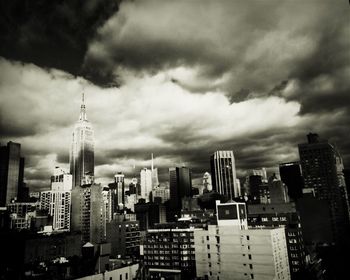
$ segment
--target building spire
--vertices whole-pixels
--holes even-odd
[[[151,159],[152,157],[151,164],[151,170],[153,171],[154,170],[154,166],[153,153],[151,153]]]
[[[85,95],[83,90],[82,95],[82,102],[81,107],[79,120],[83,121],[87,121],[86,111],[85,102]]]

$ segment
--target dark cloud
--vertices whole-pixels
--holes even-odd
[[[36,1],[8,0],[0,2],[0,55],[7,58],[34,63],[42,67],[51,67],[64,70],[74,75],[80,75],[84,74],[89,77],[89,73],[82,72],[81,66],[88,46],[88,42],[95,33],[96,29],[100,26],[114,13],[118,10],[119,1],[114,1],[104,0],[100,1],[92,0],[76,0],[68,1],[54,0],[50,1],[42,0]]]

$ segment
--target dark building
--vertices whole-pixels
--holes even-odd
[[[176,167],[174,168],[169,168],[170,190],[170,194],[169,209],[169,213],[168,217],[173,220],[176,214],[178,217],[182,208],[182,198],[187,197],[192,197],[192,186],[191,173],[189,168],[185,167]]]
[[[194,242],[194,228],[167,228],[163,229],[152,229],[148,230],[146,236],[144,244],[144,265],[152,279],[193,279],[196,275],[196,268]]]
[[[6,146],[0,146],[0,206],[6,206],[6,204],[10,203],[12,199],[16,199],[20,196],[22,196],[21,192],[25,186],[23,181],[24,173],[24,158],[21,158],[21,145],[17,143],[12,142],[8,142]]]
[[[120,258],[130,257],[134,258],[139,256],[140,239],[139,222],[137,221],[129,221],[119,220],[115,219],[107,223],[106,230],[107,242],[111,243],[111,256],[115,258]]]
[[[279,165],[280,176],[283,183],[287,186],[288,190],[288,194],[290,198],[294,201],[302,197],[302,190],[304,186],[304,180],[302,176],[301,169],[299,162],[290,162],[288,163],[283,163]]]
[[[210,158],[211,174],[212,178],[213,190],[227,197],[227,199],[232,199],[239,196],[240,191],[238,189],[238,185],[236,176],[235,161],[233,151],[216,151]]]
[[[267,227],[267,228],[284,226],[285,230],[291,278],[293,280],[303,279],[305,263],[305,249],[303,243],[303,238],[300,218],[294,203],[280,203],[276,204],[262,204],[248,205],[248,227],[262,228]]]
[[[260,175],[251,175],[248,177],[249,195],[249,203],[258,204],[263,203],[267,203],[269,198],[269,187],[267,183],[263,181],[263,177]]]
[[[349,225],[348,199],[346,194],[344,177],[342,172],[343,168],[342,160],[336,147],[327,140],[320,139],[317,134],[311,133],[307,135],[308,143],[299,144],[299,149],[300,161],[305,184],[305,188],[313,188],[317,199],[328,201],[329,208],[332,226],[331,224],[332,240],[337,244],[341,244],[348,239]]]
[[[137,221],[139,221],[140,230],[142,230],[143,231],[153,227],[156,224],[160,223],[164,223],[166,220],[166,211],[165,206],[155,203],[145,203],[143,199],[139,203],[135,204],[135,212]]]
[[[25,232],[0,232],[0,244],[1,248],[0,253],[1,258],[0,267],[0,275],[6,279],[23,279],[25,272],[30,265],[41,262],[48,262],[61,257],[67,258],[81,255],[81,234],[59,233],[51,234],[50,236],[46,235],[32,234]]]
[[[125,175],[120,172],[118,172],[115,176],[115,180],[112,184],[108,184],[110,190],[111,196],[111,205],[112,213],[117,213],[119,209],[121,205],[125,205],[125,189],[124,176]]]

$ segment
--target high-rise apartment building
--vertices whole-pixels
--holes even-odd
[[[299,153],[301,166],[306,188],[313,188],[315,193],[316,198],[328,201],[332,225],[331,229],[333,237],[333,242],[340,244],[347,239],[349,223],[349,214],[348,199],[342,171],[343,167],[342,160],[336,146],[325,140],[319,138],[317,134],[311,133],[307,135],[308,142],[303,144],[299,144]]]
[[[289,198],[295,201],[300,198],[302,197],[302,190],[304,186],[304,181],[302,176],[301,169],[299,162],[289,162],[287,163],[283,163],[279,165],[280,176],[283,183],[287,185],[288,191]]]
[[[52,226],[53,230],[63,230],[70,231],[71,205],[72,176],[72,175],[67,173],[59,167],[55,167],[54,173],[51,177],[51,190],[41,192],[40,201],[40,208],[43,210],[47,210],[49,215],[52,217]]]
[[[253,279],[290,279],[290,275],[288,261],[288,256],[284,228],[247,229],[247,218],[244,204],[223,204],[217,203],[218,221],[218,225],[209,225],[207,230],[202,230],[194,231],[194,237],[196,268],[196,276],[200,278],[225,280],[234,279],[240,280]]]
[[[70,172],[73,177],[73,187],[80,186],[87,183],[85,176],[94,177],[94,132],[91,123],[87,120],[86,109],[84,102],[84,94],[83,98],[80,111],[80,116],[78,121],[75,126],[72,137],[72,143],[70,153]]]
[[[233,151],[217,151],[210,157],[211,173],[212,177],[213,189],[219,193],[226,196],[229,200],[239,196],[239,193],[237,185],[236,176],[235,160],[234,156]]]
[[[284,227],[285,231],[291,279],[293,280],[304,279],[303,270],[305,267],[305,251],[300,218],[294,203],[273,203],[269,204],[251,204],[247,206],[248,210],[248,228],[275,228]]]
[[[21,190],[23,184],[24,164],[24,158],[21,158],[21,145],[17,143],[12,142],[8,142],[6,146],[0,146],[0,206],[5,206],[10,203],[12,199],[17,199],[18,195],[18,191]]]
[[[185,167],[177,167],[173,168],[169,168],[169,172],[170,194],[170,201],[169,205],[170,207],[169,212],[171,211],[169,218],[173,218],[174,215],[179,215],[182,208],[182,198],[187,197],[191,197],[192,193],[192,186],[191,173],[189,168]]]

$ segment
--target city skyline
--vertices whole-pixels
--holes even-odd
[[[0,34],[4,42],[0,49],[0,96],[0,139],[2,144],[12,141],[21,144],[21,154],[26,158],[25,179],[31,190],[48,189],[53,169],[57,165],[68,169],[71,134],[79,112],[80,96],[84,90],[90,120],[95,130],[95,177],[105,183],[113,182],[113,175],[120,171],[132,179],[135,165],[137,175],[142,168],[151,166],[150,154],[154,153],[161,183],[168,179],[168,167],[185,165],[192,169],[194,178],[201,179],[205,171],[210,171],[209,156],[217,150],[234,150],[238,178],[249,169],[265,167],[270,171],[280,163],[298,160],[297,144],[305,142],[305,135],[314,132],[336,144],[347,167],[350,159],[350,147],[346,140],[349,118],[348,102],[350,85],[347,77],[349,54],[348,2],[300,3],[270,1],[266,3],[245,4],[241,1],[225,1],[216,4],[203,1],[199,8],[192,3],[178,2],[124,2],[118,7],[102,14],[93,26],[85,26],[79,21],[78,27],[91,28],[84,35],[82,42],[72,39],[77,45],[76,49],[67,43],[62,44],[63,51],[59,56],[50,46],[52,38],[38,27],[34,19],[42,23],[49,19],[36,14],[33,18],[24,18],[22,27],[26,26],[25,32],[12,26],[19,39]],[[99,7],[85,4],[86,17],[91,16]],[[73,39],[74,32],[63,24],[59,29]],[[39,50],[49,55],[39,58],[33,47],[38,45]],[[4,7],[9,17],[16,19],[11,7]],[[176,42],[169,34],[170,27],[178,35]],[[69,13],[62,13],[59,17],[70,20]],[[64,39],[55,33],[58,42]],[[155,23],[154,18],[158,18],[162,24]],[[265,16],[258,16],[262,8]]]

